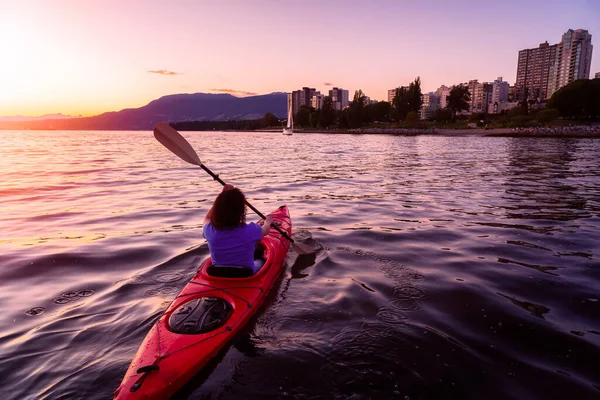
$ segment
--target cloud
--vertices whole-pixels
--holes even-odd
[[[326,82],[322,85],[327,86],[333,86],[333,83],[329,82]]]
[[[170,71],[162,69],[163,70],[148,70],[149,73],[157,74],[162,75],[171,76],[176,75],[180,75],[181,73]]]
[[[238,97],[253,96],[257,95],[257,93],[232,89],[219,89],[211,88],[213,89],[209,89],[209,91],[214,92],[224,93],[228,93]]]

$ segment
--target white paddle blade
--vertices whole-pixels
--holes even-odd
[[[201,165],[201,161],[195,151],[186,139],[177,131],[168,124],[163,122],[155,124],[154,131],[154,136],[160,143],[184,161],[196,165]]]

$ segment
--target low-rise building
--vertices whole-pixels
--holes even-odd
[[[598,73],[595,73],[595,77],[596,79],[600,79],[600,72],[596,72]]]
[[[520,102],[511,101],[513,102],[494,102],[488,105],[488,111],[486,111],[490,114],[499,114],[503,112],[507,111],[512,108],[519,106]]]

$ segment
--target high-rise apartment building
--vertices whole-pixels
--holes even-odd
[[[314,88],[304,87],[300,90],[297,90],[288,95],[288,112],[291,105],[293,115],[296,115],[301,106],[312,107],[312,99],[314,95],[320,93]],[[291,102],[290,99],[290,94],[291,96]]]
[[[313,95],[311,104],[313,108],[317,109],[321,109],[322,108],[325,97],[325,96],[320,93],[316,93],[318,94]]]
[[[551,45],[547,42],[540,44],[539,48],[526,49],[519,51],[514,97],[515,101],[531,100],[544,103],[557,90],[571,82],[578,79],[588,79],[590,74],[592,52],[591,35],[587,30],[579,29],[575,30],[569,29],[562,37],[561,41],[557,44]]]
[[[591,43],[592,36],[587,30],[579,29],[575,30],[569,29],[562,37],[561,41],[557,45],[557,49],[553,73],[551,77],[551,82],[548,96],[550,97],[555,91],[572,82],[579,79],[589,79],[591,66],[592,53],[593,47]]]
[[[516,82],[515,85],[515,97],[517,101],[521,101],[526,98],[539,101],[545,101],[548,97],[550,76],[555,62],[557,49],[558,45],[550,45],[546,42],[541,44],[536,48],[526,49],[519,51]]]
[[[348,106],[350,102],[349,99],[349,92],[350,91],[335,87],[329,91],[329,96],[332,100],[334,108],[338,110],[341,110]]]

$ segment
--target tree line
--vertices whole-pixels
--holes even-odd
[[[409,126],[415,125],[419,119],[419,113],[423,103],[420,76],[406,86],[398,87],[392,102],[382,101],[374,103],[369,103],[365,94],[360,89],[355,91],[353,99],[348,107],[340,111],[333,108],[331,98],[325,97],[324,104],[321,109],[315,109],[311,107],[301,106],[295,117],[294,122],[296,126],[304,127],[323,128],[337,127],[342,129],[347,128],[358,128],[375,122],[405,124]],[[451,88],[447,101],[447,107],[436,112],[436,120],[441,122],[455,120],[460,111],[469,110],[470,94],[467,87],[463,85],[456,85]]]
[[[496,120],[508,125],[521,126],[534,121],[539,124],[546,124],[560,117],[567,118],[593,118],[600,119],[600,79],[581,79],[568,84],[553,94],[545,109],[535,111],[527,101],[523,101],[519,106],[499,115],[492,115],[485,113],[473,114],[467,117],[460,116],[460,112],[470,110],[471,93],[466,85],[453,85],[446,100],[447,108],[435,110],[435,122],[443,123],[456,121],[460,117],[473,122],[484,121],[485,125]],[[419,112],[423,104],[420,78],[418,77],[407,86],[398,87],[392,102],[383,101],[368,103],[366,94],[360,90],[355,91],[352,102],[344,110],[336,110],[332,97],[326,96],[320,109],[302,105],[294,117],[294,126],[304,128],[338,128],[343,129],[356,128],[377,122],[402,124],[413,127],[419,119]],[[200,121],[180,122],[172,124],[177,130],[255,130],[263,128],[278,128],[283,126],[284,120],[269,112],[262,119],[233,121]]]

